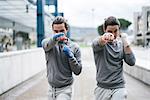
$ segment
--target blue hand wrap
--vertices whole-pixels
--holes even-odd
[[[63,34],[65,33],[57,33],[53,36],[53,40],[57,41],[58,38],[65,35]]]
[[[74,55],[71,50],[67,45],[64,45],[63,50],[63,51],[66,55],[67,57],[72,58],[74,57]]]

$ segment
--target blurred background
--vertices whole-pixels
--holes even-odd
[[[47,100],[48,86],[45,72],[46,68],[44,51],[41,47],[41,41],[46,37],[52,36],[52,29],[51,25],[53,20],[56,16],[63,16],[67,20],[69,24],[69,28],[68,37],[79,44],[81,48],[83,68],[83,72],[79,77],[75,77],[74,89],[73,96],[73,100],[94,100],[94,89],[96,86],[96,82],[95,75],[96,75],[92,49],[91,48],[91,44],[94,38],[103,34],[102,25],[105,19],[110,16],[114,16],[118,18],[121,24],[121,32],[127,34],[137,60],[135,66],[131,67],[127,65],[124,65],[125,75],[127,86],[127,90],[129,95],[127,100],[149,100],[150,96],[150,43],[150,0],[91,0],[93,1],[87,0],[0,0],[0,100]]]

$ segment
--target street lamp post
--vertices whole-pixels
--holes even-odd
[[[43,0],[37,0],[37,47],[41,47],[41,45],[42,47],[41,42],[44,38],[44,33],[45,35],[44,28],[44,9],[43,5],[44,7]]]
[[[94,21],[95,17],[94,19],[94,13],[95,9],[93,8],[91,9],[92,13],[92,26],[95,27],[95,23]]]

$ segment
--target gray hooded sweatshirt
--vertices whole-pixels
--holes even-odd
[[[93,42],[92,44],[93,50],[95,61],[96,68],[97,72],[96,75],[97,85],[100,87],[110,89],[122,88],[124,87],[124,83],[123,72],[123,60],[129,65],[133,66],[135,63],[135,57],[133,53],[132,52],[129,54],[125,54],[123,47],[123,42],[121,40],[116,42],[117,43],[108,43],[105,45],[104,46],[100,45],[99,40],[99,38],[96,38]]]
[[[74,43],[70,40],[68,41],[68,45],[71,49],[72,53],[73,51],[74,57],[72,58],[68,58],[65,54],[62,49],[62,45],[50,38],[47,38],[42,41],[42,45],[44,49],[46,57],[47,71],[47,75],[49,84],[53,87],[59,88],[62,87],[69,85],[71,85],[73,83],[73,79],[72,72],[77,75],[79,75],[81,72],[82,68],[81,59],[81,55],[79,47],[76,43]]]

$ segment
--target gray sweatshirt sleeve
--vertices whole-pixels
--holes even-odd
[[[104,46],[100,45],[99,41],[99,37],[95,39],[94,39],[92,43],[92,47],[94,52],[96,52],[102,50]]]
[[[75,75],[79,75],[80,74],[82,69],[81,58],[81,53],[79,48],[76,48],[75,50],[74,57],[73,58],[69,58],[69,62],[71,69],[74,73]]]
[[[56,43],[56,41],[55,41],[51,38],[47,38],[43,40],[42,43],[42,47],[43,47],[45,51],[49,51]]]
[[[133,66],[134,66],[136,61],[135,57],[133,53],[129,53],[131,54],[124,54],[124,60],[128,65]]]

